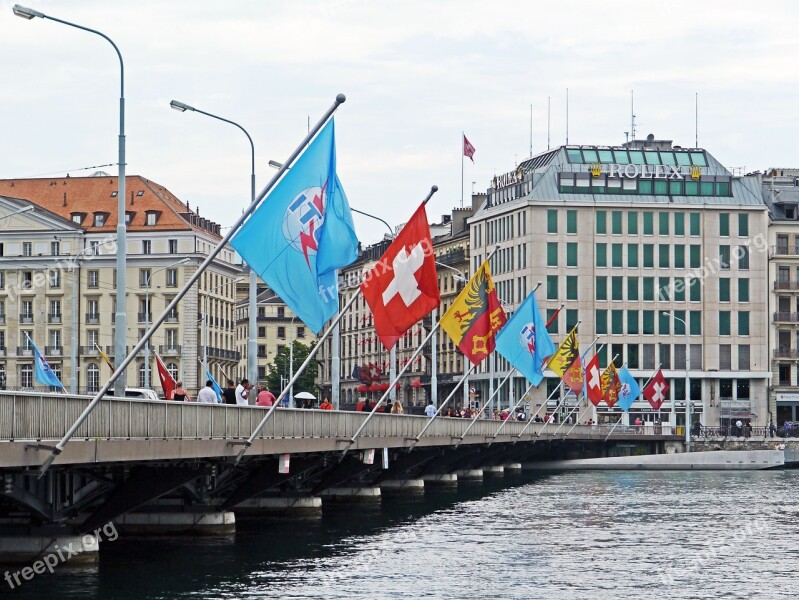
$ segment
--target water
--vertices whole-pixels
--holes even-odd
[[[344,507],[327,510],[320,520],[239,522],[237,535],[219,539],[122,539],[104,544],[100,566],[84,569],[59,567],[54,575],[42,575],[12,593],[0,579],[0,595],[18,598],[144,599],[371,598],[559,598],[775,598],[796,593],[799,550],[796,525],[799,515],[796,500],[799,471],[767,471],[759,472],[593,472],[523,475],[412,497],[385,498],[381,507]]]

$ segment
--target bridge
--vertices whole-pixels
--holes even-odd
[[[376,413],[364,428],[368,413],[277,408],[249,446],[246,442],[267,412],[259,407],[102,398],[43,475],[41,465],[91,401],[90,397],[17,392],[0,394],[0,525],[0,560],[24,560],[22,545],[39,555],[52,540],[89,533],[113,521],[123,530],[141,533],[230,533],[235,527],[235,516],[318,512],[325,501],[378,500],[381,492],[422,491],[425,485],[454,485],[458,479],[476,479],[520,468],[522,463],[556,459],[604,456],[635,444],[648,453],[664,452],[664,445],[678,438],[621,427],[618,431],[580,425],[442,418]],[[242,461],[236,459],[246,447]]]

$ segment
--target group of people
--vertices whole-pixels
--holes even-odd
[[[254,405],[265,408],[271,408],[277,400],[268,388],[259,386],[253,392],[253,387],[247,378],[243,378],[238,385],[228,378],[225,388],[221,390],[222,395],[221,400],[215,391],[213,381],[208,380],[203,388],[198,393],[196,402],[213,404],[218,403],[243,406]],[[190,397],[182,386],[182,382],[178,381],[171,400],[178,401],[191,401]],[[325,397],[318,407],[323,410],[333,410],[333,405]],[[301,408],[314,408],[313,401],[309,399]]]

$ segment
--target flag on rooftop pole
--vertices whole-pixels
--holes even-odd
[[[555,353],[556,348],[549,335],[537,304],[534,291],[525,300],[496,336],[496,350],[505,358],[536,387],[543,381],[543,367],[547,358]]]
[[[472,277],[440,320],[440,325],[449,335],[464,354],[476,366],[495,349],[495,334],[503,327],[507,319],[500,303],[491,277],[489,264],[487,259]]]
[[[469,142],[464,133],[463,138],[463,156],[470,158],[474,164],[473,157],[476,151],[473,145]]]
[[[322,329],[325,322],[339,311],[337,270],[353,262],[357,257],[358,240],[355,234],[349,204],[336,173],[336,160],[334,122],[332,118],[231,240],[231,245],[247,263],[283,300],[306,325],[316,333]]]
[[[620,384],[620,390],[618,400],[618,405],[623,411],[627,412],[641,393],[641,389],[638,383],[630,373],[626,366],[622,366],[618,373],[618,377]]]
[[[645,386],[643,390],[643,394],[654,410],[659,410],[666,399],[669,390],[669,386],[661,370],[659,368],[647,386]]]
[[[166,400],[172,400],[175,388],[176,388],[176,382],[167,369],[161,358],[157,352],[153,351],[154,356],[161,385]]]
[[[35,372],[35,381],[42,384],[54,387],[64,388],[63,384],[52,370],[44,357],[36,345],[26,332],[26,336],[34,352]]]
[[[575,326],[563,341],[548,362],[549,367],[560,376],[564,383],[578,396],[583,388],[583,370],[579,350],[579,344],[576,336],[577,326]]]
[[[374,326],[381,343],[387,350],[391,350],[410,327],[438,307],[440,299],[432,241],[426,211],[426,202],[421,204],[387,249],[373,268],[368,271],[361,285],[362,293],[374,316]]]

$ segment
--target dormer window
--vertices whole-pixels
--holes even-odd
[[[146,219],[145,224],[148,226],[154,226],[157,224],[158,218],[160,214],[160,211],[146,211]]]
[[[130,225],[133,220],[135,213],[134,211],[130,211],[125,213],[125,224],[126,226],[130,226]]]
[[[101,227],[105,225],[109,213],[103,212],[94,212],[94,227]]]
[[[118,195],[118,191],[116,190],[111,192],[111,197],[117,197]]]
[[[86,215],[86,213],[71,213],[71,221],[76,224],[78,225],[82,224],[82,222]]]
[[[144,192],[144,190],[139,190],[136,195],[139,197],[143,196]]]

